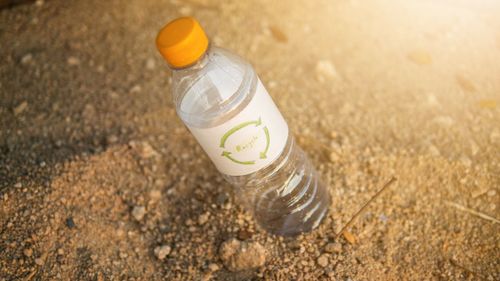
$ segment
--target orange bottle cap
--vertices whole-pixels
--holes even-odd
[[[181,17],[170,22],[160,30],[157,36],[156,41],[157,48],[162,55],[169,64],[174,67],[182,67],[187,66],[197,61],[205,52],[208,47],[208,39],[204,31],[198,22],[193,17]]]

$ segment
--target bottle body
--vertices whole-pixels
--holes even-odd
[[[305,154],[295,142],[285,121],[249,63],[223,49],[212,47],[207,50],[204,56],[193,65],[182,69],[174,69],[172,91],[178,115],[197,139],[227,181],[234,186],[237,199],[253,214],[258,224],[271,233],[282,235],[294,235],[314,229],[326,215],[330,204],[330,196]]]

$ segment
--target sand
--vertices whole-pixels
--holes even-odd
[[[2,7],[0,16],[0,281],[11,280],[500,280],[500,51],[500,3],[496,1],[211,1],[207,0],[175,1],[72,1],[54,0]],[[317,230],[292,239],[267,235],[236,202],[230,188],[177,117],[171,101],[169,71],[154,47],[155,34],[164,23],[179,15],[194,15],[201,21],[214,44],[224,47],[250,60],[288,122],[299,144],[303,147],[329,187],[333,200],[329,216]],[[397,178],[339,238],[336,234],[362,205],[392,176]]]

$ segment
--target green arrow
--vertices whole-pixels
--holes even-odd
[[[267,158],[267,155],[266,155],[270,145],[270,137],[269,132],[267,127],[268,126],[264,127],[264,131],[266,136],[266,146],[264,151],[262,152],[260,152],[260,158],[263,159]]]
[[[224,148],[225,144],[226,141],[228,137],[237,131],[249,125],[255,124],[256,127],[262,124],[260,116],[259,119],[256,121],[250,121],[244,122],[232,128],[223,135],[221,139],[220,146],[222,148]]]
[[[230,156],[231,152],[224,151],[222,154],[223,157],[227,157],[230,160],[236,163],[246,165],[250,165],[255,164],[255,161],[240,161]]]

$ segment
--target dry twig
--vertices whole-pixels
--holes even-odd
[[[396,177],[392,177],[389,181],[385,183],[383,187],[362,206],[352,217],[344,227],[336,234],[336,235],[337,240],[341,234],[349,227],[350,227],[355,220],[367,207],[370,203],[374,200],[388,187],[394,182],[396,181]]]
[[[484,219],[487,220],[491,221],[495,223],[499,223],[500,225],[500,220],[485,214],[468,208],[456,203],[449,201],[445,201],[445,205],[446,204],[455,208],[462,211],[466,212]]]

